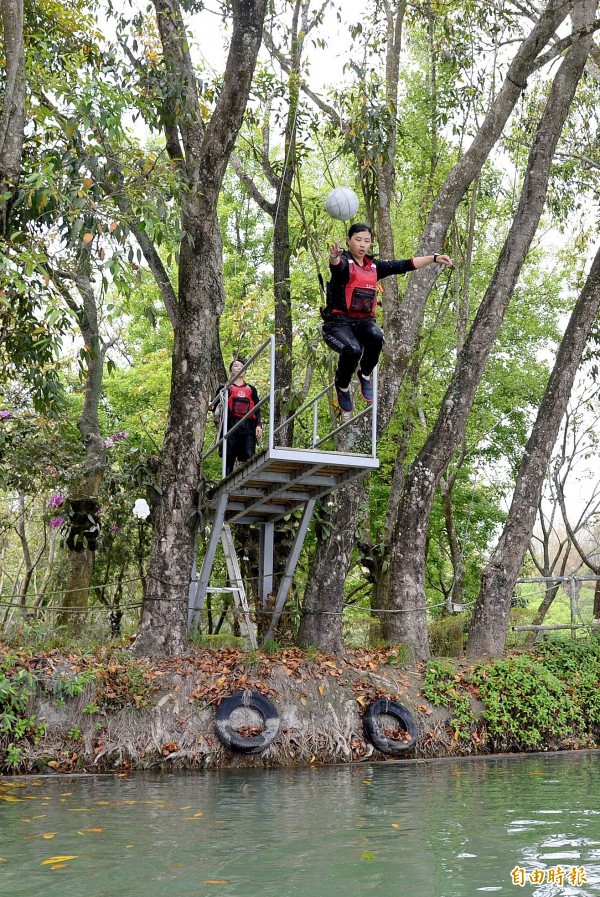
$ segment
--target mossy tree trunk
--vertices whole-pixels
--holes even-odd
[[[169,410],[162,457],[160,501],[156,511],[142,619],[134,649],[138,655],[180,655],[187,647],[187,596],[195,546],[200,460],[215,357],[218,350],[218,321],[223,309],[222,248],[217,211],[219,191],[246,106],[262,33],[267,0],[232,0],[233,31],[222,85],[213,114],[205,126],[202,118],[197,80],[189,51],[182,12],[178,0],[154,0],[163,52],[170,74],[181,86],[185,101],[181,112],[167,121],[167,149],[174,163],[179,166],[182,182],[180,201],[182,234]]]

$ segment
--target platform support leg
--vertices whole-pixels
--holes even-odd
[[[273,616],[265,640],[271,638],[279,621],[292,581],[316,503],[316,499],[311,499],[306,503],[293,546],[287,561],[285,571],[278,589]]]
[[[263,611],[267,608],[268,598],[273,592],[273,569],[274,547],[274,523],[270,522],[266,522],[260,529],[259,560],[259,591],[262,602]]]

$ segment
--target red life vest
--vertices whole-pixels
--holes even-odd
[[[344,314],[354,318],[367,318],[374,317],[376,313],[377,281],[377,269],[374,261],[366,256],[363,266],[356,264],[353,259],[349,259],[349,279],[344,288],[345,309],[333,307],[332,313]]]
[[[233,384],[229,387],[228,394],[228,415],[234,418],[241,419],[250,411],[254,408],[255,404],[252,398],[252,392],[251,387],[246,384],[239,386]],[[248,420],[254,420],[257,415],[252,415]]]

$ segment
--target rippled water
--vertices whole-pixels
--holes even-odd
[[[276,897],[468,897],[485,892],[542,896],[600,894],[600,753],[421,763],[394,763],[294,770],[253,770],[152,775],[0,779],[0,896],[7,897],[139,897]],[[523,888],[513,882],[511,870],[526,877]],[[565,873],[562,886],[557,883],[560,869]],[[580,878],[579,884],[568,882],[567,875]]]

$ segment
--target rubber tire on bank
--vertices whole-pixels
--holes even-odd
[[[216,732],[219,739],[226,747],[236,752],[250,754],[257,754],[262,752],[274,741],[279,729],[279,716],[276,708],[273,703],[256,691],[246,691],[240,690],[223,700],[218,707],[215,718]],[[241,708],[248,708],[253,710],[261,716],[263,721],[263,732],[250,737],[245,737],[231,727],[231,716],[234,711]]]
[[[415,746],[418,736],[418,729],[413,715],[406,707],[392,700],[382,698],[374,701],[367,706],[363,718],[363,728],[365,736],[374,746],[378,750],[389,756],[399,756]],[[394,718],[407,733],[410,737],[409,741],[392,739],[385,735],[380,726],[379,720],[382,715],[388,715]]]

